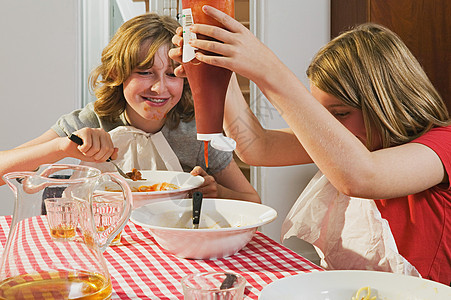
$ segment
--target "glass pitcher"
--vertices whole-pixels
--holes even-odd
[[[111,279],[102,253],[108,246],[111,241],[124,227],[129,219],[132,206],[132,196],[130,188],[122,177],[113,173],[102,173],[97,169],[83,165],[50,164],[41,166],[34,172],[14,172],[3,175],[4,180],[13,191],[16,197],[14,212],[11,227],[0,265],[0,299],[110,299],[112,291]],[[106,185],[110,186],[117,185],[119,191],[114,197],[123,199],[123,208],[113,224],[105,231],[97,232],[92,207],[96,197],[104,192]],[[52,216],[57,216],[61,222],[65,222],[73,212],[78,222],[75,230],[57,235],[48,226]],[[58,207],[55,211],[53,207],[48,206],[47,215],[43,215],[43,202],[51,202]]]

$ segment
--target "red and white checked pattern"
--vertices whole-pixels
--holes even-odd
[[[6,267],[6,276],[15,276],[28,273],[36,272],[45,272],[51,270],[66,270],[72,268],[94,272],[102,269],[101,261],[98,258],[100,254],[92,250],[83,243],[77,242],[55,243],[50,236],[46,216],[37,216],[20,221],[17,225],[17,232],[10,249],[9,256],[5,261]],[[4,248],[6,241],[0,239]],[[2,222],[7,218],[1,217]],[[10,217],[7,217],[9,225]],[[2,232],[0,238],[4,237]]]
[[[121,243],[116,246],[111,246],[103,253],[112,279],[113,291],[112,299],[183,299],[181,280],[185,275],[198,272],[215,271],[231,271],[243,275],[247,281],[245,292],[245,299],[257,299],[262,289],[270,283],[278,279],[297,274],[323,270],[314,264],[261,233],[257,232],[249,244],[236,254],[227,258],[212,260],[193,260],[178,258],[162,249],[155,241],[147,229],[129,222],[122,233]],[[10,216],[0,217],[0,248],[2,252],[6,242],[7,234],[11,220]],[[40,249],[46,245],[40,241],[33,241]],[[41,226],[38,221],[35,226]]]

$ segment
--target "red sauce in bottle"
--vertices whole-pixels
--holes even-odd
[[[198,134],[215,134],[222,133],[223,129],[223,121],[225,97],[232,72],[230,70],[202,63],[195,59],[185,64],[184,66],[193,97],[194,102],[196,125]],[[210,5],[234,17],[234,0],[182,0],[183,9],[191,8],[194,23],[215,25],[223,27],[220,23],[203,13],[202,8],[205,5]],[[204,155],[207,168],[208,166],[208,141],[204,141]],[[202,39],[211,39],[198,34],[197,38]]]

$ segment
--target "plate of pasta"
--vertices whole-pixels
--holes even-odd
[[[263,288],[258,300],[264,300],[281,299],[288,300],[292,299],[301,300],[427,300],[436,300],[451,299],[451,287],[432,281],[411,276],[384,272],[368,271],[352,271],[330,271],[306,273],[288,277],[275,281]]]
[[[204,181],[204,178],[200,176],[194,176],[186,172],[170,171],[148,170],[139,170],[140,176],[139,180],[126,179],[126,180],[132,191],[133,197],[133,207],[136,208],[152,202],[173,199],[182,199],[187,197],[190,191],[202,185]],[[102,194],[104,197],[109,195],[114,196],[121,192],[118,185],[111,182],[108,183],[100,187],[98,193]]]

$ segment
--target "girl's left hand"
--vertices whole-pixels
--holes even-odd
[[[204,182],[200,187],[195,190],[203,193],[203,197],[208,198],[217,198],[219,197],[218,190],[218,185],[214,177],[210,175],[207,174],[205,170],[203,170],[200,166],[196,166],[190,173],[191,175],[196,176],[198,175],[203,177],[204,178]]]
[[[183,33],[183,29],[182,27],[178,27],[176,31],[176,35],[174,35],[172,39],[172,43],[176,46],[178,47],[174,48],[171,48],[168,53],[168,56],[175,61],[179,63],[181,64],[174,69],[174,74],[178,77],[186,77],[186,74],[184,68],[182,64],[183,39],[182,35]]]

